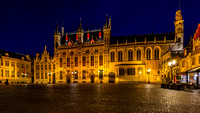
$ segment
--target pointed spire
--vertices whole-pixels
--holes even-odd
[[[82,30],[82,28],[81,17],[80,20],[78,31],[81,32]]]
[[[58,22],[56,22],[56,29],[55,34],[58,34],[59,30],[58,32]]]
[[[106,27],[108,27],[108,14],[106,14]]]
[[[46,44],[45,46],[45,52],[46,50]]]

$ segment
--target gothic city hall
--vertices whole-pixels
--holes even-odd
[[[71,33],[66,33],[63,26],[60,30],[57,24],[54,34],[54,56],[51,56],[47,51],[45,45],[45,50],[41,55],[36,53],[36,57],[34,61],[34,82],[37,83],[108,83],[131,82],[146,82],[157,83],[166,81],[166,78],[170,78],[165,70],[162,70],[163,65],[162,60],[170,56],[166,54],[175,53],[179,55],[183,55],[184,50],[183,46],[184,36],[184,21],[181,14],[181,10],[176,11],[175,19],[174,23],[175,32],[171,33],[151,34],[137,35],[123,36],[113,37],[111,33],[112,29],[111,18],[107,15],[105,24],[102,29],[88,30],[83,30],[82,27],[83,24],[80,18],[79,28],[78,26],[77,32]]]

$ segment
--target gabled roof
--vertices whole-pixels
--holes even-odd
[[[22,60],[22,57],[24,57],[24,60],[28,61],[32,61],[34,57],[29,55],[25,55],[13,52],[1,49],[0,50],[0,55],[2,56],[6,56],[7,53],[8,55],[8,57],[14,58]]]

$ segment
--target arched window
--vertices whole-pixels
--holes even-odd
[[[86,66],[86,56],[83,56],[82,59],[82,66]]]
[[[111,61],[115,61],[115,52],[113,50],[111,53]]]
[[[122,61],[122,52],[121,49],[118,53],[118,61]]]
[[[151,58],[151,51],[149,47],[146,51],[146,56],[147,60],[150,60]]]
[[[155,59],[158,60],[159,58],[159,49],[157,47],[155,50]]]
[[[130,49],[128,52],[128,60],[131,61],[133,60],[133,51]]]
[[[139,48],[137,51],[137,60],[141,60],[141,50]]]
[[[95,54],[91,53],[91,59],[90,57],[91,65],[92,66],[94,66],[94,55]]]
[[[101,51],[99,54],[99,65],[103,65],[103,53]]]

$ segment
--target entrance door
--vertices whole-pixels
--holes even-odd
[[[92,75],[91,78],[91,83],[94,83],[94,75]]]
[[[53,75],[53,78],[52,81],[53,79],[52,83],[55,83],[55,72]]]
[[[67,76],[67,83],[70,83],[71,79],[70,80],[70,76]]]
[[[115,83],[115,73],[110,73],[109,76],[109,83]]]

